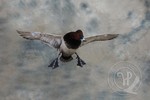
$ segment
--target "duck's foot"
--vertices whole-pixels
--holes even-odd
[[[52,67],[52,69],[54,69],[58,67],[59,67],[58,62],[59,57],[61,54],[61,52],[59,53],[57,58],[51,62],[51,64],[47,67]]]
[[[54,69],[58,67],[59,67],[58,62],[58,58],[56,58],[56,59],[52,61],[50,65],[47,67],[52,67],[52,69]]]
[[[74,53],[78,56],[76,57],[77,59],[77,65],[81,67],[83,67],[83,65],[87,64],[79,57],[77,53]]]

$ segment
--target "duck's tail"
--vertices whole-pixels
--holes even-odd
[[[68,62],[74,59],[73,58],[72,56],[67,56],[67,57],[63,55],[61,55],[60,60],[63,62]]]

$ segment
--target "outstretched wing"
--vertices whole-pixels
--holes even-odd
[[[40,40],[48,45],[58,49],[60,47],[61,43],[61,36],[56,36],[52,35],[39,32],[30,32],[18,31],[17,29],[17,31],[20,35],[21,36],[26,39],[35,40]]]
[[[82,46],[95,41],[104,41],[111,40],[117,37],[119,34],[107,34],[103,35],[98,35],[85,38],[85,39],[81,44],[80,46]]]

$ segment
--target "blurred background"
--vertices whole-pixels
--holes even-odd
[[[150,0],[0,0],[0,100],[149,100],[150,96],[150,44]],[[16,30],[29,31],[33,32],[37,31],[54,34],[64,34],[71,31],[75,31],[80,28],[84,33],[85,37],[101,34],[122,34],[117,38],[111,41],[97,42],[89,44],[81,48],[77,51],[80,56],[87,64],[83,68],[77,67],[75,59],[67,63],[60,62],[60,67],[54,70],[47,67],[53,59],[55,59],[57,55],[57,51],[38,41],[32,41],[23,39],[17,34]],[[112,66],[121,61],[127,61],[139,67],[142,75],[141,85],[137,92],[137,95],[120,95],[113,91],[111,89],[108,84],[108,73]]]

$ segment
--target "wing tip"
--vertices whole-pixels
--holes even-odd
[[[17,32],[22,38],[26,39],[33,40],[31,39],[28,37],[27,37],[25,33],[27,33],[22,31],[16,30]]]
[[[22,36],[24,32],[22,31],[16,30],[18,34],[20,34]]]
[[[114,37],[118,37],[120,35],[118,34],[114,34]]]
[[[17,30],[16,30],[19,35],[23,37],[24,36],[21,31]]]
[[[118,34],[111,34],[111,36],[110,40],[118,37],[120,35]]]
[[[15,31],[18,31],[16,32],[20,34],[21,31],[17,30]]]

